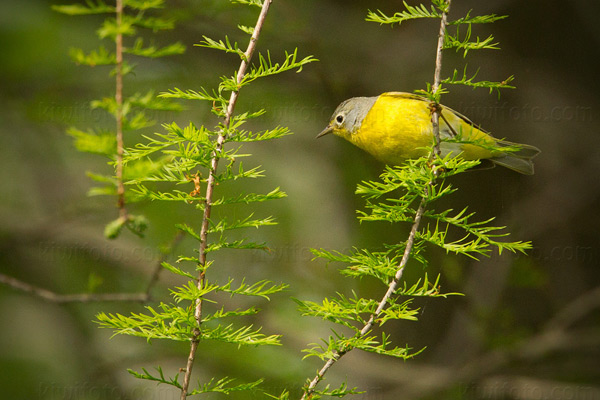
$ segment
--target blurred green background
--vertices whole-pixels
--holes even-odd
[[[326,381],[334,385],[344,381],[365,391],[359,399],[483,398],[488,399],[600,399],[600,279],[599,218],[600,198],[600,133],[598,126],[600,52],[599,3],[594,0],[557,1],[454,0],[450,16],[456,18],[473,9],[474,14],[508,14],[510,18],[476,29],[475,36],[494,35],[503,50],[470,53],[465,62],[461,54],[445,53],[444,76],[468,63],[470,72],[480,68],[479,79],[500,80],[514,74],[517,90],[503,91],[501,96],[454,86],[442,101],[500,137],[541,148],[532,178],[500,168],[469,173],[454,179],[459,191],[441,205],[458,209],[468,205],[482,220],[496,215],[498,224],[508,226],[514,240],[532,240],[534,247],[528,257],[504,254],[477,262],[431,250],[429,276],[440,274],[443,291],[466,293],[465,297],[420,301],[420,321],[388,324],[395,345],[427,349],[412,361],[403,362],[356,351],[344,357],[330,372]],[[383,166],[339,138],[314,139],[338,103],[349,97],[377,95],[386,91],[413,91],[432,81],[438,21],[414,21],[393,29],[364,21],[367,11],[380,9],[390,14],[401,9],[400,1],[274,0],[258,50],[270,49],[273,59],[281,60],[284,49],[319,58],[300,74],[288,73],[256,82],[241,93],[238,110],[265,108],[269,113],[252,123],[255,130],[288,125],[295,135],[246,148],[255,156],[245,163],[266,168],[266,179],[242,184],[260,193],[280,185],[289,197],[253,208],[258,216],[275,215],[280,225],[249,232],[255,239],[269,242],[271,253],[222,252],[214,277],[243,276],[289,283],[289,289],[268,302],[255,302],[264,311],[251,321],[268,333],[283,333],[282,347],[254,349],[209,343],[200,345],[194,378],[231,376],[243,381],[266,377],[265,388],[274,394],[289,388],[296,398],[302,384],[322,365],[317,359],[301,360],[301,349],[329,334],[331,325],[299,316],[291,297],[314,300],[333,296],[336,291],[380,298],[385,289],[372,281],[356,282],[337,274],[337,266],[311,260],[310,248],[346,250],[354,246],[376,248],[405,239],[408,227],[358,223],[355,210],[363,208],[363,200],[353,193],[358,182],[377,177]],[[198,224],[201,216],[191,207],[171,207],[149,203],[136,205],[135,212],[145,214],[152,223],[144,240],[127,233],[114,242],[102,238],[103,226],[117,215],[111,199],[85,196],[92,184],[84,171],[110,172],[103,159],[76,152],[65,128],[110,125],[110,118],[89,108],[89,101],[114,94],[107,69],[76,66],[68,58],[69,47],[94,48],[98,44],[94,33],[102,17],[68,17],[49,10],[56,0],[3,0],[0,4],[1,188],[0,273],[58,293],[81,293],[97,283],[96,292],[142,292],[159,257],[158,247],[167,244],[175,233],[174,223]],[[142,311],[140,303],[52,304],[0,284],[0,398],[9,399],[176,399],[179,393],[134,379],[125,370],[158,367],[174,375],[186,362],[188,345],[112,336],[92,322],[96,313]],[[239,61],[233,56],[193,46],[205,35],[219,40],[226,34],[244,46],[246,38],[235,25],[253,25],[257,11],[223,1],[169,1],[167,13],[179,18],[176,30],[155,36],[157,43],[180,40],[189,48],[185,55],[138,63],[137,73],[126,80],[126,95],[141,91],[214,87],[222,74],[232,75]],[[204,104],[188,103],[189,110],[179,114],[156,113],[156,121],[213,125],[217,123]],[[155,300],[167,300],[167,287],[182,283],[165,272],[153,293]],[[424,272],[415,264],[404,276],[414,283]],[[194,243],[183,241],[175,253],[188,253]],[[242,215],[249,209],[241,207],[224,212]],[[145,133],[162,131],[159,124]],[[258,392],[244,397],[260,398]]]

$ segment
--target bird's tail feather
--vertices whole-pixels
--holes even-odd
[[[527,175],[534,175],[534,168],[532,159],[540,153],[540,150],[534,146],[509,142],[507,141],[497,140],[498,147],[517,147],[518,151],[503,154],[489,159],[496,164],[507,168],[519,173]]]

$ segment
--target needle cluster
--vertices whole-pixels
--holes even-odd
[[[101,44],[95,49],[87,51],[77,48],[71,48],[70,55],[75,63],[91,67],[102,66],[110,66],[109,77],[115,81],[115,93],[91,102],[89,108],[102,110],[114,119],[114,125],[107,127],[68,128],[67,133],[73,138],[75,147],[80,151],[100,155],[107,159],[115,173],[104,173],[88,172],[87,175],[99,185],[91,188],[88,194],[93,196],[100,195],[114,196],[119,210],[118,218],[108,223],[105,228],[105,236],[112,239],[116,238],[124,226],[138,236],[142,235],[147,226],[147,219],[141,215],[133,215],[128,212],[127,204],[134,200],[125,189],[125,181],[137,177],[140,165],[130,165],[130,169],[124,167],[124,135],[129,135],[152,126],[156,123],[149,115],[157,111],[180,111],[182,106],[169,100],[156,98],[154,92],[125,94],[124,78],[136,72],[135,58],[148,58],[152,59],[181,54],[185,51],[185,46],[179,42],[169,44],[161,47],[153,43],[146,43],[140,32],[150,30],[154,32],[174,29],[174,19],[153,15],[164,7],[164,0],[141,1],[133,0],[118,0],[115,5],[105,3],[103,0],[86,0],[85,4],[57,5],[52,7],[55,11],[74,16],[99,14],[107,16],[95,33],[101,42],[111,42],[111,47]]]

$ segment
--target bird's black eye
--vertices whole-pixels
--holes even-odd
[[[344,118],[345,117],[341,114],[340,114],[336,116],[336,120],[338,124],[339,123],[341,124],[343,122]]]

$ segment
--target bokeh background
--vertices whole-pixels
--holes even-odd
[[[520,176],[502,168],[468,173],[454,179],[459,191],[441,205],[458,209],[466,205],[482,219],[496,216],[498,224],[507,226],[513,240],[532,240],[534,248],[527,257],[504,254],[476,261],[430,249],[429,276],[441,275],[442,290],[466,295],[418,302],[420,321],[388,324],[394,344],[425,350],[413,360],[405,362],[355,351],[344,357],[329,373],[326,382],[367,390],[356,399],[600,399],[600,250],[599,107],[600,33],[597,22],[600,6],[596,0],[487,0],[454,0],[450,17],[462,16],[471,8],[475,14],[505,14],[511,17],[472,32],[483,38],[493,33],[503,50],[445,55],[444,76],[467,64],[483,80],[502,80],[514,74],[516,90],[503,91],[500,98],[486,91],[452,86],[443,101],[500,137],[540,147],[535,176]],[[280,224],[249,233],[270,243],[271,253],[222,252],[214,277],[240,276],[289,283],[289,289],[268,302],[255,303],[264,311],[251,321],[268,333],[283,333],[282,347],[241,349],[213,343],[201,345],[194,375],[199,379],[228,376],[244,381],[265,377],[265,388],[276,394],[287,388],[297,397],[302,384],[322,365],[318,359],[302,359],[301,349],[330,334],[331,325],[299,315],[292,298],[315,300],[353,291],[380,299],[385,289],[371,280],[353,281],[338,274],[339,266],[312,259],[309,248],[346,250],[352,247],[375,249],[405,239],[409,227],[357,222],[356,213],[365,203],[353,193],[360,180],[375,179],[384,167],[340,138],[315,139],[337,104],[348,97],[377,95],[386,91],[413,91],[432,81],[438,21],[414,21],[392,28],[363,21],[368,10],[399,11],[401,1],[275,0],[258,47],[275,59],[298,46],[300,56],[312,55],[319,59],[298,74],[291,72],[256,82],[241,94],[238,110],[265,108],[269,113],[252,124],[256,130],[284,124],[296,134],[246,149],[255,156],[246,165],[263,165],[267,177],[241,186],[261,192],[280,186],[289,197],[255,208],[257,215],[274,215]],[[0,182],[0,273],[60,293],[144,291],[159,256],[158,248],[170,242],[177,222],[199,223],[200,215],[191,207],[168,207],[146,202],[134,208],[152,221],[145,240],[126,233],[115,242],[103,239],[103,226],[116,215],[112,199],[85,195],[92,185],[84,171],[110,172],[103,159],[77,152],[65,131],[68,126],[84,127],[110,125],[108,117],[89,108],[89,101],[114,93],[107,69],[75,66],[68,57],[69,47],[94,48],[98,43],[94,33],[102,17],[69,17],[50,11],[56,0],[3,0],[0,4]],[[114,336],[93,322],[96,312],[142,312],[143,304],[131,303],[54,304],[0,284],[0,398],[11,399],[176,399],[179,393],[134,379],[125,370],[159,366],[172,375],[185,364],[188,345]],[[179,40],[189,47],[185,55],[150,61],[140,60],[136,74],[126,79],[127,94],[154,89],[214,87],[220,75],[232,74],[239,61],[220,52],[191,46],[206,35],[219,40],[226,34],[243,44],[247,38],[235,25],[253,25],[256,11],[222,1],[172,0],[165,12],[180,19],[175,30],[155,37],[157,43]],[[160,132],[160,123],[192,121],[209,126],[216,123],[204,104],[190,103],[183,114],[156,113],[157,125],[145,133]],[[182,283],[165,272],[152,293],[155,300],[168,300],[167,287]],[[415,264],[404,276],[412,283],[425,273]],[[195,243],[183,241],[174,253],[186,253]],[[243,208],[222,212],[242,213]],[[256,393],[236,397],[261,397]]]

